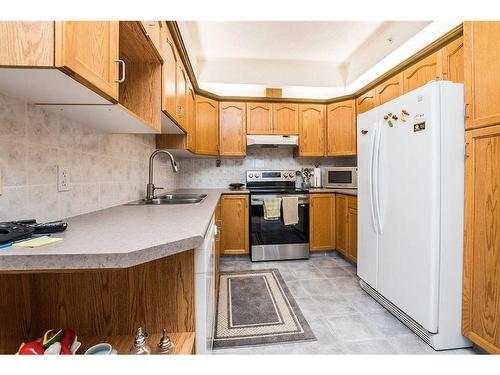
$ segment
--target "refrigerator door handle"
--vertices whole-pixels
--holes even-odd
[[[374,183],[375,177],[374,172],[374,167],[375,149],[378,130],[378,122],[374,126],[373,137],[371,142],[371,146],[369,164],[370,173],[369,184],[369,192],[370,192],[369,196],[370,202],[370,212],[372,220],[373,230],[378,234],[378,227],[376,222],[375,209]]]
[[[379,187],[380,179],[379,175],[380,171],[380,156],[381,134],[381,124],[379,121],[376,125],[376,133],[374,143],[372,175],[372,182],[373,186],[372,188],[374,213],[377,233],[381,235],[382,233],[382,227],[380,209],[380,196]]]

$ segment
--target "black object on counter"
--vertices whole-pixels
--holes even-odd
[[[26,219],[28,220],[23,220],[8,222],[0,222],[0,245],[29,238],[33,236],[33,234],[47,234],[65,231],[67,227],[67,223],[61,221],[57,221],[46,223],[37,223],[35,219]]]
[[[0,222],[0,244],[3,244],[24,239],[29,238],[33,235],[34,229],[29,225],[18,222]]]

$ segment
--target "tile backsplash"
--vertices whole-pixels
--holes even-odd
[[[215,159],[181,159],[180,185],[185,188],[227,188],[229,183],[236,182],[240,182],[245,183],[245,171],[252,169],[284,169],[299,170],[305,167],[312,167],[316,165],[325,166],[356,166],[356,157],[314,158],[294,158],[292,148],[248,148],[246,158],[222,159],[221,167],[216,167],[216,163]]]
[[[3,193],[0,197],[0,221],[31,218],[35,218],[39,221],[54,220],[93,211],[138,199],[144,196],[148,175],[148,161],[150,153],[155,149],[155,135],[133,135],[104,133],[46,112],[40,108],[15,99],[0,95],[0,167],[3,179]],[[170,190],[179,187],[180,175],[173,173],[167,159],[159,154],[155,169],[155,183]],[[66,167],[69,171],[70,179],[70,190],[66,192],[57,192],[57,165]]]

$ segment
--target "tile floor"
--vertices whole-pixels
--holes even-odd
[[[317,341],[311,342],[267,345],[255,347],[245,347],[214,350],[214,354],[474,354],[472,349],[464,349],[436,352],[362,290],[359,286],[355,267],[336,253],[315,256],[307,260],[251,263],[247,258],[225,257],[221,258],[220,271],[230,271],[254,269],[277,268],[280,272],[316,336]]]

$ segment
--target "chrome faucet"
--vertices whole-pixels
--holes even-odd
[[[168,151],[161,149],[156,149],[151,155],[149,159],[149,176],[148,183],[146,189],[146,200],[151,200],[154,198],[154,194],[155,190],[160,189],[164,189],[160,187],[155,187],[153,180],[153,164],[155,156],[159,154],[165,154],[169,156],[171,163],[173,172],[176,173],[180,170],[172,154]]]

